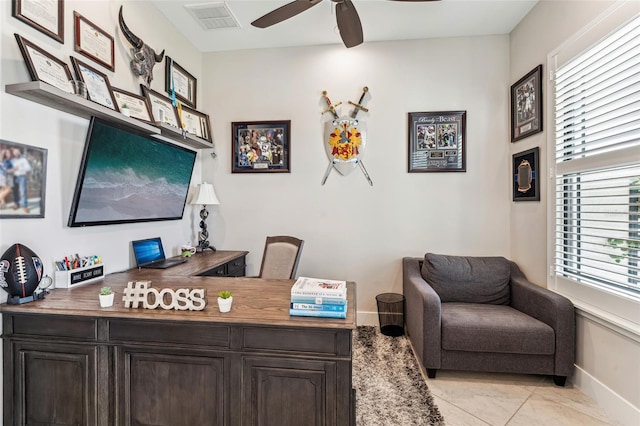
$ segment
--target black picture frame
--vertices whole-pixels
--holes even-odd
[[[61,60],[53,56],[35,44],[18,34],[14,34],[26,65],[31,79],[34,81],[41,81],[51,85],[67,93],[74,93],[73,87],[70,82],[73,78],[68,64]]]
[[[0,165],[5,171],[9,167],[8,162],[12,163],[11,168],[21,168],[6,156],[6,152],[12,152],[17,149],[27,159],[29,171],[22,178],[26,189],[26,198],[27,212],[21,198],[20,182],[13,173],[8,173],[5,182],[0,182],[0,188],[10,187],[11,191],[4,194],[0,191],[0,219],[45,218],[45,212],[47,159],[48,150],[46,149],[0,139],[0,154],[1,160]],[[0,175],[0,180],[4,179]]]
[[[115,48],[114,37],[74,10],[74,50],[111,71],[115,71]],[[101,39],[103,42],[107,41],[109,52],[104,53],[92,51],[85,41],[81,29],[83,24],[89,27],[90,38],[94,38],[93,45],[100,45],[95,40]]]
[[[108,76],[104,73],[82,61],[72,56],[71,61],[76,74],[77,78],[85,83],[89,100],[116,111],[119,111]]]
[[[543,128],[542,83],[542,64],[536,67],[511,86],[511,94],[510,98],[511,110],[511,142],[515,142],[537,133],[542,132]]]
[[[165,90],[171,99],[174,86],[178,85],[175,91],[175,97],[184,104],[194,109],[197,109],[197,79],[176,62],[170,56],[165,56]]]
[[[290,159],[290,134],[291,120],[286,120],[273,121],[232,122],[232,173],[290,173],[291,168]]]
[[[210,120],[208,115],[196,110],[183,105],[179,111],[180,123],[184,131],[212,143],[212,137]]]
[[[513,201],[540,201],[539,146],[519,153],[513,154],[512,170]]]
[[[62,44],[64,44],[64,0],[57,0],[57,6],[56,10],[51,10],[47,11],[44,7],[39,7],[43,2],[36,0],[12,0],[12,16],[52,38]],[[55,24],[47,23],[47,17]]]
[[[466,172],[466,111],[445,111],[441,112],[408,112],[408,173],[423,172]]]
[[[152,125],[155,123],[152,114],[148,99],[144,96],[115,87],[112,87],[113,94],[119,109],[122,113],[123,104],[129,107],[130,113],[130,117],[134,118]]]

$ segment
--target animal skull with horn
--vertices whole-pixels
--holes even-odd
[[[159,55],[153,49],[130,31],[124,21],[122,11],[123,7],[121,5],[119,12],[119,24],[123,34],[127,40],[132,45],[131,52],[133,57],[130,63],[131,71],[137,76],[142,76],[146,83],[147,87],[150,87],[151,82],[153,79],[153,68],[157,62],[161,62],[163,60],[165,51],[163,50]]]

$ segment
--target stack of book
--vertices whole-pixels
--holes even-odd
[[[347,310],[347,287],[345,281],[331,280],[303,277],[299,277],[291,289],[291,294],[290,315],[295,316],[303,316],[333,318],[346,318]]]

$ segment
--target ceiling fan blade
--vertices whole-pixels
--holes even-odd
[[[323,0],[296,0],[272,11],[257,19],[251,23],[252,26],[260,28],[265,28],[281,22],[303,12],[321,2]]]
[[[361,22],[357,12],[351,0],[344,0],[336,3],[336,11],[337,25],[343,42],[347,48],[357,46],[363,42],[363,34]]]

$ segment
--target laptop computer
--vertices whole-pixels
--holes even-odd
[[[166,259],[161,239],[160,237],[132,241],[132,246],[136,263],[138,268],[148,268],[165,269],[186,262],[188,259],[178,258]]]

